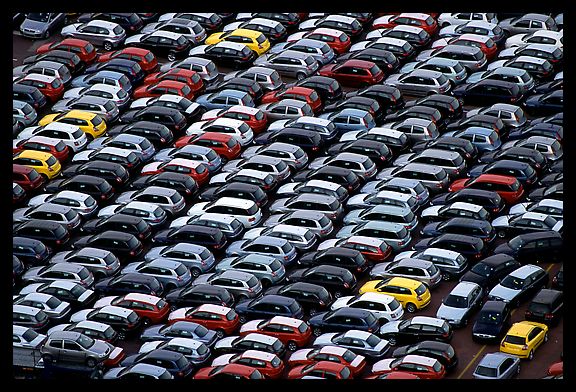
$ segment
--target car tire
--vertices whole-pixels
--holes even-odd
[[[169,54],[168,52],[167,59],[170,61],[174,61],[176,60],[176,56],[175,53],[171,52]]]
[[[144,326],[149,326],[151,324],[151,320],[149,318],[145,317],[143,319],[142,317],[142,322]]]
[[[94,276],[95,280],[98,280],[106,278],[106,274],[102,272],[98,271],[94,273]],[[82,227],[81,230],[82,231],[83,231]]]
[[[406,306],[406,310],[408,313],[412,313],[416,312],[417,308],[413,303],[408,303]]]
[[[263,287],[263,288],[267,288],[271,286],[272,284],[270,280],[266,279],[262,279],[261,283]]]
[[[547,342],[549,338],[548,335],[548,333],[545,333],[544,340],[544,342]]]
[[[239,322],[243,324],[246,323],[247,320],[245,316],[239,316]]]
[[[310,317],[316,314],[317,312],[318,311],[314,308],[311,308],[309,311],[309,315]]]
[[[394,346],[397,344],[397,341],[395,337],[391,337],[387,339],[389,344],[389,345]]]
[[[533,350],[530,350],[529,355],[528,353],[528,358],[526,359],[531,360],[532,360],[534,356],[534,354]]]
[[[166,285],[166,291],[169,292],[175,290],[177,287],[173,284],[171,283]]]
[[[223,338],[225,334],[223,330],[219,329],[217,329],[216,332],[217,337],[220,339],[222,339]]]
[[[313,334],[317,337],[321,335],[322,333],[321,329],[317,328],[316,327],[313,331]]]
[[[170,307],[170,311],[172,312],[178,309],[179,308],[175,305],[171,305]]]
[[[447,281],[451,280],[451,275],[447,273],[443,273],[445,274],[442,274],[442,279],[443,281]]]
[[[339,291],[337,291],[334,293],[334,297],[336,298],[340,298],[342,295],[343,294]]]
[[[446,22],[443,23],[439,26],[442,28],[444,28],[450,26],[450,23]]]
[[[296,75],[297,80],[304,80],[302,79],[306,78],[306,74],[302,73],[303,72],[298,72]]]
[[[197,278],[201,273],[201,271],[197,268],[191,268],[191,270],[190,271],[193,278]]]
[[[237,298],[238,302],[240,302],[248,299],[249,298],[245,295],[239,295]]]
[[[504,238],[506,236],[506,232],[502,230],[501,230],[497,232],[498,237],[500,238]]]
[[[126,339],[126,333],[123,331],[119,331],[118,334],[118,339],[122,341]]]
[[[292,351],[296,351],[298,348],[295,342],[293,341],[289,341],[287,345],[288,350],[294,352]]]
[[[86,365],[91,368],[95,367],[97,363],[95,359],[93,358],[88,358],[86,361]]]
[[[46,354],[42,356],[44,363],[48,363],[50,364],[54,362],[54,359],[52,355]]]
[[[113,46],[111,42],[104,42],[103,46],[106,51],[108,51],[112,50]]]
[[[48,175],[42,174],[39,175],[43,178],[44,183],[47,183],[49,180],[47,176]]]

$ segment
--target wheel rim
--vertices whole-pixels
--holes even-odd
[[[91,358],[87,360],[87,366],[90,367],[94,367],[96,364],[94,359]]]
[[[246,318],[242,316],[239,318],[240,323],[244,323],[246,322]]]
[[[125,338],[126,337],[124,332],[120,332],[118,335],[119,340],[124,340]]]
[[[548,334],[546,333],[544,337],[544,342],[547,342],[548,340]]]
[[[505,237],[505,232],[503,231],[499,231],[498,233],[498,237],[503,238]]]
[[[450,279],[450,275],[448,274],[444,274],[443,273],[442,278],[445,281],[449,281]]]
[[[314,331],[314,335],[316,336],[320,336],[321,334],[321,330],[319,329],[315,329]]]
[[[106,50],[110,50],[112,49],[112,45],[110,43],[106,42],[104,45],[104,49]]]
[[[397,345],[396,344],[396,339],[392,337],[388,339],[389,344],[393,346]]]
[[[191,271],[191,275],[196,278],[202,273],[197,269],[192,269]]]
[[[168,55],[168,60],[170,61],[174,61],[175,59],[175,55],[171,53],[169,54]]]
[[[533,354],[534,356],[532,349],[529,354],[529,360],[532,360],[533,358]]]
[[[220,330],[218,330],[216,331],[217,337],[221,339],[223,336],[224,338],[224,331]]]
[[[335,298],[340,298],[342,294],[340,293],[342,292],[336,292],[334,295]]]
[[[170,305],[170,310],[173,311],[174,311],[178,308],[174,305],[172,305],[171,307]]]
[[[410,313],[414,313],[416,310],[416,309],[415,305],[414,305],[410,303],[406,306],[406,310]]]
[[[297,348],[296,344],[293,342],[289,342],[288,347],[289,350],[291,351],[295,351]]]
[[[301,73],[298,73],[297,75],[297,79],[300,80],[304,79],[305,77],[305,75]]]
[[[310,309],[309,311],[309,315],[312,316],[312,315],[316,314],[316,310],[314,309]]]

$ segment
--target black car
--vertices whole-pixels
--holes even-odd
[[[87,68],[85,72],[86,74],[90,74],[105,70],[117,72],[124,74],[130,81],[131,85],[136,85],[142,82],[145,76],[145,72],[142,69],[137,61],[121,58],[113,58],[105,62],[97,63]]]
[[[297,262],[300,265],[308,267],[323,265],[331,265],[347,269],[353,272],[361,273],[366,271],[371,265],[362,254],[362,253],[356,250],[340,247],[334,247],[322,251],[310,252],[303,255]]]
[[[169,172],[162,172],[157,174],[145,176],[141,176],[130,183],[129,186],[132,189],[143,189],[152,186],[156,186],[168,188],[176,190],[185,198],[191,198],[197,195],[198,189],[198,185],[191,176],[185,174]]]
[[[126,45],[142,48],[149,50],[157,57],[164,57],[171,61],[182,58],[187,57],[189,51],[192,45],[190,40],[188,40],[183,34],[167,33],[160,31],[141,35],[136,40],[130,39],[130,42]]]
[[[480,261],[471,267],[472,268],[460,278],[460,282],[467,281],[476,283],[485,289],[486,293],[490,289],[509,273],[521,266],[521,265],[517,260],[510,256],[505,254],[495,254]]]
[[[560,200],[563,200],[563,182],[559,182],[548,186],[539,187],[531,191],[526,198],[526,201],[530,201],[532,202],[539,201],[545,198]]]
[[[379,336],[388,341],[390,345],[394,346],[398,344],[411,344],[427,340],[433,340],[448,343],[452,338],[454,334],[453,329],[447,321],[439,318],[423,316],[416,316],[410,319],[395,321],[386,323],[380,330]]]
[[[420,234],[424,237],[436,236],[447,233],[466,235],[482,239],[484,242],[489,243],[493,241],[496,236],[496,232],[489,221],[460,217],[455,217],[444,221],[438,222],[432,222],[427,224],[421,229]]]
[[[380,326],[380,320],[370,311],[362,309],[348,307],[344,307],[336,310],[316,314],[309,319],[308,322],[315,336],[319,336],[325,332],[345,332],[351,329],[364,331],[377,334]]]
[[[199,200],[206,201],[212,201],[224,197],[232,197],[254,201],[260,208],[268,203],[268,197],[260,186],[238,182],[231,182],[218,187],[210,187],[205,189],[199,196]]]
[[[98,20],[103,20],[113,22],[118,24],[125,30],[127,34],[133,34],[137,32],[144,26],[144,22],[138,14],[134,13],[86,13],[88,14],[83,14],[78,17],[78,22],[82,22],[82,23],[97,19]]]
[[[17,280],[19,284],[20,283],[21,277],[24,273],[26,269],[25,265],[17,256],[13,255],[13,287],[14,285]]]
[[[239,77],[235,77],[230,79],[214,85],[206,89],[206,93],[207,92],[219,91],[225,89],[230,89],[242,91],[249,93],[255,103],[259,103],[264,94],[264,91],[258,82],[254,80]]]
[[[13,100],[17,100],[25,102],[30,105],[37,111],[45,107],[48,102],[46,97],[42,94],[38,88],[31,86],[24,85],[20,84],[13,84],[12,93],[13,91]]]
[[[119,366],[125,367],[135,364],[148,364],[163,367],[176,379],[180,379],[188,377],[193,373],[193,365],[182,353],[163,349],[155,349],[145,353],[130,355],[120,362]]]
[[[206,247],[212,251],[216,251],[223,250],[227,243],[226,237],[220,229],[200,225],[189,224],[179,227],[171,228],[160,231],[151,239],[154,244],[168,245],[183,242],[200,245]]]
[[[107,230],[94,235],[80,237],[71,245],[73,249],[78,249],[86,247],[93,247],[111,251],[113,253],[121,259],[135,259],[143,253],[143,246],[136,236],[125,232],[111,230]]]
[[[558,232],[550,230],[551,231],[543,231],[535,233],[523,234],[516,236],[509,241],[497,247],[494,251],[496,253],[504,253],[510,255],[515,258],[523,264],[532,263],[538,263],[539,261],[554,262],[562,261],[563,257],[563,242],[562,237]]]
[[[221,30],[223,22],[222,18],[218,14],[214,13],[177,13],[172,16],[172,18],[179,18],[191,20],[198,22],[205,29],[210,33],[216,31]]]
[[[418,105],[414,105],[392,113],[387,115],[384,119],[384,123],[392,122],[396,123],[390,127],[405,132],[411,129],[404,130],[403,127],[396,127],[399,125],[405,120],[411,118],[418,118],[433,121],[438,129],[442,129],[445,127],[446,121],[439,110],[430,106]]]
[[[120,164],[128,170],[134,172],[141,168],[143,162],[141,156],[134,151],[123,149],[125,154],[118,153],[114,152],[109,152],[101,150],[94,150],[85,157],[82,161],[90,161],[95,160],[99,161],[112,162]]]
[[[430,247],[435,247],[458,252],[465,256],[469,261],[478,260],[482,257],[487,250],[487,247],[482,239],[468,235],[456,234],[443,234],[437,237],[422,239],[414,245],[414,249],[418,251],[422,251]]]
[[[392,152],[388,146],[383,142],[373,140],[359,139],[354,141],[338,143],[328,148],[327,153],[329,155],[337,155],[341,152],[348,152],[355,153],[366,156],[372,160],[377,165],[382,166],[388,164],[392,160],[393,156]]]
[[[157,278],[148,275],[136,273],[129,273],[125,274],[122,274],[115,277],[107,278],[97,281],[94,287],[94,290],[98,297],[124,295],[130,293],[139,293],[156,296],[162,296],[164,292],[164,288]]]
[[[543,136],[553,138],[559,140],[561,143],[563,139],[563,126],[551,123],[540,123],[538,124],[531,124],[512,131],[508,135],[508,140],[514,140],[525,139],[531,136]]]
[[[241,24],[238,28],[248,29],[258,31],[264,34],[269,40],[271,44],[283,41],[288,35],[288,31],[284,25],[280,21],[275,25],[253,22],[252,19]]]
[[[540,172],[547,167],[546,159],[541,152],[531,148],[514,146],[510,148],[502,150],[497,150],[493,152],[486,152],[478,159],[479,163],[485,164],[500,160],[513,160],[530,164],[536,171]]]
[[[560,173],[553,173],[546,175],[540,179],[538,183],[545,187],[548,187],[554,185],[554,184],[563,183],[563,172],[558,172]]]
[[[327,265],[322,265],[304,269],[296,269],[286,277],[286,282],[303,282],[321,285],[331,292],[336,299],[344,295],[350,295],[355,292],[357,281],[354,275],[349,270],[339,267]]]
[[[343,91],[339,82],[333,78],[318,75],[314,75],[303,79],[295,83],[295,86],[311,88],[317,92],[321,99],[322,103],[326,105],[333,103],[341,99],[343,95]]]
[[[272,133],[267,132],[260,135],[254,139],[254,144],[270,144],[276,142],[281,142],[295,145],[301,148],[310,156],[321,150],[324,146],[324,141],[321,135],[316,131],[287,127],[289,128],[284,128],[272,134]]]
[[[358,175],[350,169],[334,167],[335,166],[325,166],[321,168],[312,170],[304,170],[294,175],[293,180],[295,182],[302,182],[313,179],[318,180],[322,180],[338,184],[346,188],[351,193],[356,191],[362,184]]]
[[[430,201],[430,205],[441,205],[450,204],[456,202],[464,202],[479,205],[489,212],[491,216],[496,216],[505,208],[505,202],[497,192],[477,189],[465,188],[454,192],[450,192],[441,194],[435,197]]]
[[[507,133],[506,127],[502,120],[499,117],[482,114],[476,114],[469,117],[463,118],[457,121],[454,121],[447,125],[446,131],[457,131],[465,129],[474,126],[486,128],[493,129],[500,135]]]
[[[503,301],[489,301],[491,300],[485,302],[483,306],[480,310],[475,320],[472,330],[472,339],[477,342],[495,343],[500,341],[504,334],[507,332],[511,325],[511,308],[509,304]]]
[[[332,104],[326,106],[325,111],[330,112],[334,111],[339,111],[348,108],[357,109],[365,111],[370,113],[374,118],[377,123],[380,123],[384,117],[385,113],[383,109],[377,100],[373,98],[367,97],[357,96],[353,96],[345,99],[345,100]]]
[[[452,92],[454,96],[463,100],[466,105],[490,105],[496,103],[502,103],[517,104],[524,98],[520,89],[516,83],[490,79],[486,79],[475,83],[457,86]]]
[[[235,42],[223,41],[213,45],[206,46],[203,53],[193,53],[192,55],[205,58],[211,60],[218,66],[222,66],[234,69],[244,69],[250,67],[258,56],[258,55],[244,44]]]
[[[99,161],[89,161],[85,163],[75,164],[68,166],[66,169],[62,170],[62,177],[69,178],[79,174],[87,175],[91,175],[96,177],[100,177],[106,180],[110,183],[120,187],[126,184],[130,177],[128,170],[125,167],[118,163],[98,160]]]
[[[165,126],[175,134],[181,134],[188,123],[182,113],[176,109],[158,106],[149,106],[144,108],[130,110],[121,115],[118,121],[121,123],[131,123],[139,121],[145,121],[154,122]]]
[[[532,92],[536,94],[545,94],[556,90],[563,89],[563,80],[562,78],[560,79],[553,80],[545,83],[541,83],[535,86]]]
[[[346,93],[346,97],[360,96],[372,98],[378,101],[378,102],[386,113],[393,112],[400,109],[405,106],[405,101],[399,89],[392,86],[377,84],[358,90],[351,91]]]
[[[152,233],[151,225],[143,218],[119,213],[107,217],[91,219],[82,225],[81,231],[90,234],[96,234],[104,231],[111,230],[119,231],[134,235],[141,241],[150,237]]]
[[[272,294],[277,294],[282,296],[294,298],[310,316],[320,311],[328,310],[333,299],[331,294],[325,287],[315,284],[303,282],[296,282],[281,286],[276,285],[266,290],[265,295]]]
[[[13,256],[17,257],[26,264],[34,266],[42,265],[46,264],[47,260],[51,257],[53,253],[52,249],[39,240],[26,237],[18,236],[13,234],[12,238],[13,250]]]
[[[111,128],[107,132],[109,136],[113,136],[121,134],[130,134],[144,137],[152,143],[157,151],[173,144],[174,138],[172,131],[165,125],[150,121],[137,121],[124,125],[118,125]]]
[[[252,14],[252,18],[263,18],[273,20],[281,23],[288,29],[295,29],[301,21],[299,16],[297,13],[287,12],[258,12]]]
[[[66,190],[79,192],[87,194],[91,196],[95,199],[103,202],[111,199],[114,194],[114,189],[107,180],[91,175],[79,174],[67,179],[56,179],[49,182],[45,187],[46,192],[51,193],[56,193],[60,191]]]
[[[549,325],[557,325],[564,311],[564,299],[563,292],[557,290],[542,288],[534,297],[529,304],[527,309],[525,312],[525,319],[542,323]]]
[[[66,245],[70,238],[70,234],[65,225],[52,221],[47,221],[35,219],[19,223],[13,224],[13,236],[21,237],[25,237],[38,240],[52,248],[58,248]]]
[[[293,298],[281,295],[270,294],[266,294],[261,297],[255,299],[242,301],[236,305],[234,309],[238,314],[241,323],[245,323],[247,320],[256,319],[268,319],[275,316],[283,316],[301,319],[304,315],[301,305]]]
[[[228,290],[222,287],[205,284],[198,284],[190,286],[176,289],[165,295],[166,301],[170,304],[171,310],[183,307],[196,307],[205,304],[213,304],[228,307],[232,307],[234,304],[234,299]]]
[[[80,57],[75,53],[65,50],[54,49],[44,53],[27,57],[22,61],[23,66],[24,65],[32,64],[42,60],[47,61],[51,61],[59,63],[65,65],[69,70],[72,76],[77,76],[83,73],[86,67],[86,63],[82,61]]]
[[[434,108],[440,111],[442,117],[448,120],[454,120],[460,118],[463,113],[463,106],[458,99],[450,95],[438,94],[435,94],[408,102],[405,107],[422,106],[426,106]]]
[[[458,358],[453,347],[450,344],[442,342],[429,340],[425,340],[415,344],[398,347],[392,352],[391,357],[396,358],[402,357],[406,355],[419,355],[436,359],[445,367],[447,372],[454,370],[454,369],[458,363]]]

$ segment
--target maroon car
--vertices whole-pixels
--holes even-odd
[[[318,71],[320,75],[336,79],[340,84],[353,87],[363,87],[373,85],[381,82],[384,78],[384,73],[374,62],[355,59],[350,59],[338,64],[330,64],[325,66]]]

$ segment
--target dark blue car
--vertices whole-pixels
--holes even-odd
[[[161,349],[155,349],[155,350],[145,353],[131,355],[125,358],[120,364],[120,366],[125,367],[138,363],[142,363],[159,366],[164,368],[177,379],[181,378],[185,378],[191,375],[193,368],[192,364],[182,353]]]
[[[564,107],[563,102],[563,90],[556,90],[548,93],[533,95],[527,98],[523,105],[525,111],[532,115],[538,115],[538,116],[554,114],[563,111]]]
[[[149,327],[142,332],[140,339],[145,342],[159,340],[166,341],[176,337],[189,338],[194,339],[206,344],[207,346],[212,347],[218,339],[216,332],[208,329],[198,323],[187,321],[178,321],[172,324],[154,325]]]
[[[283,316],[301,319],[304,314],[301,305],[293,298],[280,295],[267,294],[262,297],[241,302],[235,307],[235,311],[239,314],[240,322],[243,323],[251,319],[270,318],[278,315]]]
[[[323,333],[328,332],[343,332],[351,330],[359,330],[373,333],[377,333],[380,327],[380,321],[372,312],[361,309],[344,307],[333,311],[320,313],[310,318],[308,322],[313,331],[314,335],[319,336]]]
[[[477,165],[471,168],[469,172],[470,177],[474,178],[479,176],[482,174],[493,174],[511,176],[517,178],[522,183],[523,187],[529,187],[535,184],[538,179],[537,173],[531,165],[527,163],[509,159],[503,159],[484,165]]]
[[[89,74],[104,70],[112,71],[121,73],[127,76],[130,81],[132,85],[136,85],[140,83],[145,77],[145,73],[140,66],[138,62],[131,60],[119,58],[114,58],[105,62],[93,64],[86,69],[85,73]]]
[[[482,239],[484,242],[489,243],[494,240],[496,236],[495,231],[489,221],[466,218],[456,217],[445,221],[428,223],[421,231],[421,234],[426,237],[437,236],[446,233],[463,234],[468,235]]]

